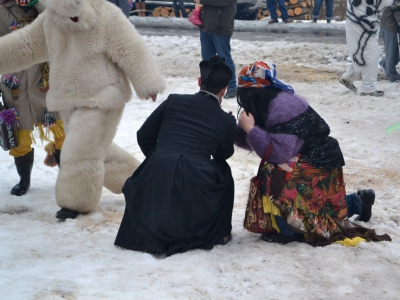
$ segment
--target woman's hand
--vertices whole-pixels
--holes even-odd
[[[243,110],[239,117],[239,126],[248,134],[254,127],[255,123],[253,115],[244,111]]]

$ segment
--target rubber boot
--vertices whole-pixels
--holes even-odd
[[[197,9],[193,10],[192,14],[188,19],[193,25],[198,26],[202,25],[202,21],[200,16],[201,10],[195,10]]]
[[[28,152],[26,155],[19,157],[14,157],[16,168],[18,173],[20,177],[20,182],[12,188],[11,193],[12,195],[21,196],[25,194],[29,189],[30,185],[31,173],[33,165],[34,159],[34,150],[32,147],[32,151]]]
[[[55,149],[55,151],[53,155],[54,155],[58,166],[60,169],[60,160],[61,150]]]

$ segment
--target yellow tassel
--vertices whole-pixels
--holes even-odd
[[[358,246],[359,243],[362,242],[366,242],[366,240],[360,237],[356,237],[351,239],[349,238],[345,238],[344,240],[335,242],[336,243],[340,244],[344,246],[349,246],[353,247]]]
[[[56,159],[54,155],[55,151],[55,146],[54,142],[51,142],[47,144],[44,149],[47,153],[47,155],[44,161],[44,163],[46,166],[53,167],[57,165],[57,163]]]
[[[44,149],[49,155],[53,155],[55,151],[55,146],[54,142],[51,142],[47,144],[44,148]]]
[[[278,216],[282,216],[281,212],[280,211],[276,205],[272,202],[270,198],[264,195],[263,196],[263,209],[264,213],[270,213],[270,218],[272,227],[279,233],[280,231],[275,219],[275,215]]]

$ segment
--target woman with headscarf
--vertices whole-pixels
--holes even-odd
[[[264,195],[269,199],[263,211],[269,214],[276,233],[262,235],[265,241],[284,244],[292,241],[307,242],[313,245],[325,245],[348,238],[361,237],[368,241],[390,240],[389,235],[377,236],[373,230],[356,225],[347,219],[355,214],[359,215],[356,220],[367,222],[371,216],[371,208],[376,197],[373,190],[360,190],[356,193],[346,196],[342,168],[345,162],[337,140],[329,136],[330,132],[329,126],[307,102],[304,98],[296,94],[291,86],[285,84],[276,78],[276,66],[267,62],[257,61],[243,68],[238,77],[238,103],[241,110],[235,136],[235,144],[242,148],[255,151],[262,159],[270,146],[271,150],[266,164],[261,168]]]

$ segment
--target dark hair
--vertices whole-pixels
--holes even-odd
[[[225,89],[225,86],[221,87],[210,87],[210,88],[205,86],[203,83],[200,88],[200,89],[211,93],[217,95],[224,87]]]
[[[255,124],[261,128],[265,129],[265,125],[267,120],[268,113],[268,109],[270,102],[282,91],[272,86],[267,88],[237,88],[237,101],[239,106],[238,111],[238,118],[242,108],[247,112],[249,112],[253,115],[255,120]]]

